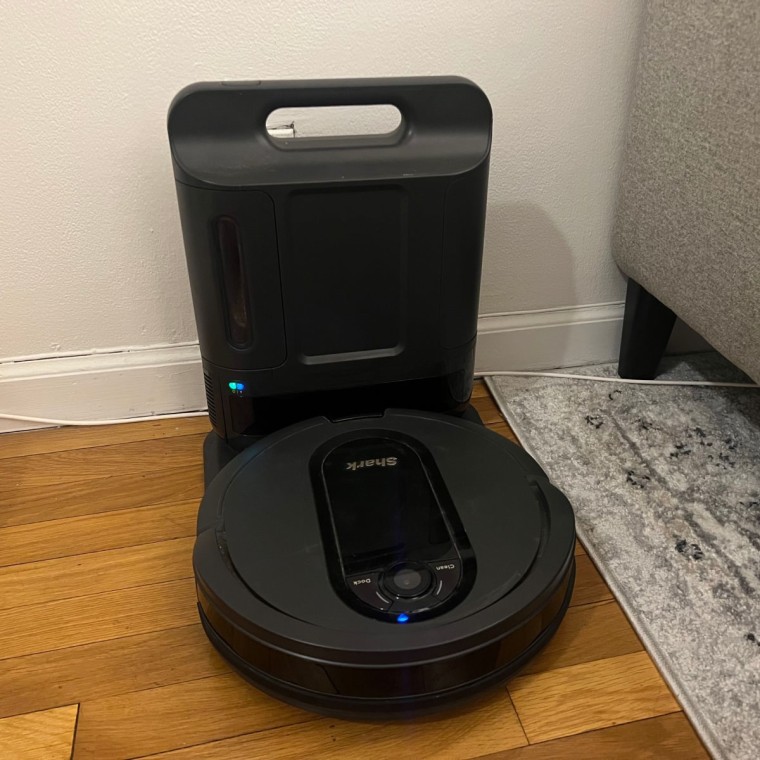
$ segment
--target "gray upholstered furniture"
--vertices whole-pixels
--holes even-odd
[[[630,277],[620,367],[622,376],[654,376],[676,314],[734,363],[760,383],[760,0],[648,0],[646,8],[615,226],[613,253],[620,268]]]

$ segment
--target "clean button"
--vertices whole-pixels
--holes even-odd
[[[433,572],[435,577],[435,586],[432,594],[440,600],[450,595],[456,588],[459,583],[461,576],[461,561],[458,559],[450,559],[428,564],[430,568]]]

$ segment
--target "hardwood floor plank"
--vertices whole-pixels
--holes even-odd
[[[154,472],[107,476],[79,482],[56,483],[38,486],[13,488],[6,484],[0,492],[0,528],[151,505],[199,499],[203,496],[203,479],[202,460],[200,451],[181,466],[167,470],[159,470]]]
[[[489,390],[485,383],[482,379],[475,379],[473,383],[471,398],[487,398],[491,395]]]
[[[643,651],[618,657],[590,662],[540,673],[516,677],[509,685],[509,691],[521,722],[530,742],[534,743],[678,711],[680,707],[668,689],[648,655]]]
[[[482,421],[486,424],[505,422],[498,408],[489,394],[485,397],[473,398],[471,402],[472,406],[479,412]]]
[[[521,675],[540,672],[642,651],[643,646],[622,610],[615,600],[569,608],[567,613],[556,634],[538,655],[520,670]]]
[[[35,654],[0,661],[0,683],[13,685],[13,689],[0,689],[0,716],[32,711],[105,697],[228,673],[230,669],[209,642],[198,621],[183,627],[130,636]]]
[[[316,720],[314,715],[287,705],[265,695],[235,674],[228,674],[81,703],[73,760],[137,757],[250,732]]]
[[[168,541],[110,550],[0,568],[0,610],[11,610],[4,615],[14,618],[23,616],[25,612],[17,610],[28,606],[122,589],[192,577],[192,551],[195,538],[191,536]]]
[[[582,545],[579,540],[576,539],[575,549],[574,553],[576,557],[580,555],[586,555],[586,551],[585,549]]]
[[[324,719],[294,726],[234,737],[153,757],[180,760],[202,757],[206,760],[320,760],[343,758],[370,760],[426,760],[464,760],[497,750],[526,745],[526,739],[512,706],[505,693],[501,691],[487,696],[468,708],[449,715],[407,722],[363,723]]]
[[[201,461],[204,433],[184,436],[103,446],[0,460],[0,481],[7,488],[17,489],[22,488],[31,489],[52,484],[79,482],[114,475],[138,474],[186,466],[188,462]]]
[[[211,428],[208,417],[196,417],[171,420],[151,420],[143,422],[106,426],[78,427],[65,427],[50,429],[0,434],[0,459],[101,446],[105,444],[117,444],[209,432]]]
[[[604,581],[591,560],[587,555],[577,555],[576,560],[576,575],[574,592],[570,603],[570,607],[608,600],[613,598],[610,590]]]
[[[0,660],[75,646],[186,625],[196,622],[197,612],[194,582],[191,577],[180,580],[39,604],[22,608],[23,614],[14,615],[12,622],[6,614],[0,627]]]
[[[631,760],[709,760],[709,756],[688,720],[681,711],[657,717],[620,725],[484,756],[478,760],[586,760],[590,759]]]
[[[195,464],[167,470],[129,475],[116,475],[75,483],[55,483],[44,486],[0,489],[0,528],[92,514],[195,499],[199,500],[203,495],[203,467],[199,458]]]
[[[101,513],[94,515],[67,518],[32,524],[0,528],[0,567],[126,547],[195,535],[198,506],[198,499],[188,501]]]
[[[0,719],[0,751],[4,760],[69,760],[77,717],[78,706],[74,704],[50,710],[19,715],[10,718]]]

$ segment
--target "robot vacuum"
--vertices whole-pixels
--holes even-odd
[[[572,508],[529,455],[483,425],[470,405],[492,116],[486,96],[472,82],[456,77],[200,84],[184,89],[171,105],[169,132],[212,429],[203,449],[207,490],[201,504],[193,560],[201,622],[211,642],[234,668],[260,689],[290,703],[327,714],[364,718],[409,717],[455,705],[514,673],[547,642],[561,622],[573,590],[575,529]],[[269,136],[265,119],[279,107],[394,104],[402,115],[398,129],[383,135],[282,139]]]

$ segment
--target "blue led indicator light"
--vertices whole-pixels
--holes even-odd
[[[236,389],[239,390],[243,390],[244,388],[244,384],[240,383],[236,383]]]
[[[404,623],[408,621],[409,620],[409,616],[405,613],[401,613],[397,618],[397,622],[400,623]]]

